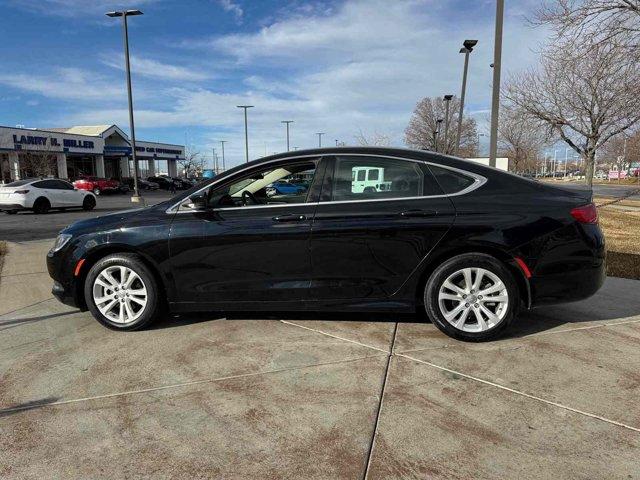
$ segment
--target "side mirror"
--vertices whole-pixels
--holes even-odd
[[[207,199],[205,193],[200,193],[190,196],[189,199],[190,203],[186,205],[194,210],[206,210],[207,206]]]

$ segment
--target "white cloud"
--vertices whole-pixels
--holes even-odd
[[[205,132],[199,140],[205,146],[222,137],[228,140],[229,159],[241,160],[244,145],[242,113],[235,106],[246,102],[257,106],[249,111],[250,147],[253,156],[264,154],[266,142],[268,153],[284,150],[284,129],[280,120],[292,119],[291,134],[292,144],[303,148],[317,145],[316,131],[326,131],[325,142],[332,143],[335,138],[350,144],[359,130],[389,135],[395,145],[403,145],[403,133],[416,102],[424,96],[438,96],[448,93],[459,95],[463,58],[458,52],[464,38],[476,38],[480,42],[471,56],[466,105],[481,124],[490,103],[494,28],[492,14],[470,19],[467,12],[459,11],[459,19],[438,0],[352,0],[334,9],[314,9],[282,19],[256,31],[190,41],[190,46],[214,59],[217,65],[233,60],[246,75],[234,85],[234,93],[187,86],[145,93],[144,85],[136,86],[136,100],[153,99],[153,103],[137,101],[136,123],[139,128],[170,127],[178,129],[196,127]],[[520,16],[523,4],[513,5],[510,1],[506,13],[504,38],[503,75],[531,64],[536,60],[531,51],[546,35],[544,31],[530,29]],[[118,103],[123,108],[113,109],[108,87],[123,95],[124,87],[98,79],[81,83],[77,90],[83,94],[67,93],[75,98],[103,98],[105,109],[85,104],[86,109],[50,122],[57,124],[127,123],[126,102]],[[59,97],[72,88],[52,76],[43,77],[2,75],[0,81],[20,88]],[[175,66],[136,57],[133,69],[140,74],[154,74],[161,69],[166,79],[185,80],[184,76],[204,74],[187,66]],[[494,8],[494,1],[486,1],[487,8]]]
[[[124,0],[9,0],[9,3],[25,10],[36,11],[43,14],[55,16],[74,17],[79,17],[89,15],[102,15],[108,11],[131,8],[131,2]],[[135,7],[140,8],[145,5],[159,2],[160,0],[136,0]]]
[[[53,70],[50,74],[44,75],[21,73],[0,74],[0,83],[13,88],[53,98],[85,101],[92,100],[117,99],[123,96],[124,90],[123,85],[117,85],[102,76],[77,68],[61,67]]]
[[[225,11],[232,13],[235,17],[238,22],[242,19],[244,13],[242,8],[236,3],[232,0],[218,0],[218,2]]]
[[[150,59],[137,56],[131,56],[130,59],[132,73],[150,77],[168,80],[197,82],[209,79],[211,75],[193,68],[174,65]],[[124,56],[117,54],[103,54],[101,58],[102,63],[106,65],[120,70],[124,70]]]

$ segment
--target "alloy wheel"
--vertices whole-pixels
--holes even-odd
[[[147,304],[148,296],[147,289],[141,277],[131,268],[123,266],[109,266],[102,270],[95,279],[92,289],[93,301],[100,312],[110,321],[119,324],[128,324],[137,320],[143,313]]]
[[[505,283],[494,273],[486,269],[469,267],[458,270],[447,277],[440,287],[438,294],[438,304],[441,312],[447,322],[457,329],[466,332],[482,332],[494,328],[503,320],[507,313],[509,305],[509,295]]]

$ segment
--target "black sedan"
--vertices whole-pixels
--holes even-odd
[[[460,159],[427,152],[397,149],[346,147],[292,152],[243,164],[153,207],[80,221],[63,230],[48,256],[48,270],[54,281],[53,292],[62,302],[89,310],[103,325],[124,331],[145,327],[164,311],[184,312],[210,310],[275,310],[424,312],[447,335],[466,340],[483,340],[502,334],[522,309],[583,299],[597,292],[605,279],[605,247],[590,193],[561,189]],[[301,177],[311,178],[308,190],[267,196],[268,185]],[[371,183],[357,178],[364,171],[376,172]]]

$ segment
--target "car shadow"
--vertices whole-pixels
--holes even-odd
[[[56,402],[60,400],[60,397],[48,397],[40,399],[13,405],[9,407],[0,409],[0,418],[9,416],[15,414],[21,413],[27,410],[37,409],[42,407]]]
[[[523,311],[501,339],[519,338],[541,333],[562,327],[567,329],[578,328],[586,328],[604,324],[610,324],[635,318],[640,322],[640,305],[622,301],[609,297],[600,297],[596,295],[588,300],[580,302],[538,307],[529,311]]]
[[[69,311],[60,313],[45,315],[32,317],[28,317],[12,320],[8,320],[4,321],[0,320],[0,331],[2,331],[22,325],[30,323],[34,323],[45,320],[57,318],[78,313],[81,311],[79,310],[73,310]]]
[[[332,312],[281,311],[245,311],[239,312],[193,312],[181,314],[167,314],[149,327],[149,329],[157,329],[172,328],[219,319],[234,320],[277,320],[300,321],[328,321],[367,322],[405,322],[409,323],[424,322],[429,323],[425,316],[407,313],[392,313]]]

